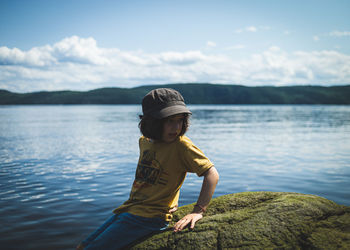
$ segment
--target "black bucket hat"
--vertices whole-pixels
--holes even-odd
[[[191,114],[191,113],[185,104],[183,96],[177,91],[173,89],[167,88],[159,88],[153,90],[146,94],[142,101],[142,111],[145,116],[150,116],[154,118],[159,119],[165,118],[174,115],[184,113]]]

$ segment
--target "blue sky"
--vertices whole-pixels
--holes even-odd
[[[203,82],[252,86],[321,85],[329,86],[350,84],[350,1],[294,0],[227,1],[221,0],[151,1],[62,0],[58,1],[50,0],[43,1],[33,0],[0,0],[0,88],[18,92],[27,92],[45,90],[86,90],[104,87],[130,87],[153,84]]]

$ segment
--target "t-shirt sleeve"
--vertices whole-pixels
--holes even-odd
[[[199,176],[201,176],[210,168],[214,165],[204,154],[204,153],[189,140],[182,144],[181,156],[183,160],[185,169],[188,172],[195,173]]]

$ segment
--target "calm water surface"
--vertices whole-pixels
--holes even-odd
[[[131,187],[138,158],[138,116],[141,112],[140,106],[0,106],[0,249],[71,249],[110,216],[112,210],[127,199]],[[350,106],[212,106],[194,105],[189,107],[193,113],[188,135],[214,163],[220,173],[220,181],[214,196],[245,191],[279,191],[296,192],[319,195],[345,205],[350,205]],[[180,205],[196,202],[202,180],[193,174],[189,174],[182,189]]]

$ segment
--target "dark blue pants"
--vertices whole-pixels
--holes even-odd
[[[124,247],[136,240],[155,232],[158,232],[164,230],[168,227],[168,222],[165,221],[159,218],[147,218],[134,215],[127,213],[123,213],[121,214],[112,216],[99,228],[86,239],[82,242],[84,249],[88,250],[99,249],[97,250],[105,249],[103,250],[112,249],[119,249]]]

